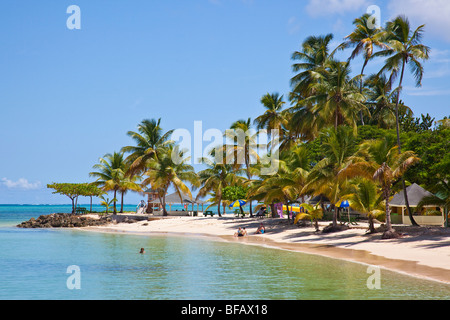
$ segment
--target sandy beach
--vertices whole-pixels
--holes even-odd
[[[331,234],[316,233],[312,226],[294,226],[285,219],[266,219],[225,217],[221,218],[211,217],[176,217],[158,218],[154,217],[146,221],[140,221],[133,223],[120,223],[97,227],[87,227],[82,230],[101,232],[128,233],[132,234],[160,236],[183,236],[206,237],[214,241],[224,241],[275,248],[325,256],[365,264],[372,265],[413,276],[450,284],[450,230],[439,228],[419,228],[396,226],[397,231],[403,233],[403,238],[391,240],[381,240],[381,233],[370,235],[366,234],[367,224],[361,223],[347,230]],[[248,233],[247,237],[233,237],[238,227],[245,227]],[[261,222],[265,225],[266,231],[262,236],[254,234]],[[321,231],[328,223],[322,223],[320,227]]]

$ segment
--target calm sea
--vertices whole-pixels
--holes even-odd
[[[15,225],[32,217],[57,212],[70,212],[70,206],[26,206],[0,205],[0,299],[53,299],[109,299],[220,300],[241,299],[245,300],[340,299],[450,299],[450,286],[381,270],[381,289],[370,290],[367,286],[367,266],[306,254],[191,238],[94,233],[64,229],[18,229]],[[147,250],[144,255],[138,253],[141,246]],[[128,206],[128,210],[134,210],[136,206]],[[72,288],[75,283],[81,286]]]

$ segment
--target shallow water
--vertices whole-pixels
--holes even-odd
[[[450,285],[413,278],[381,269],[381,290],[370,290],[367,286],[368,275],[367,266],[318,256],[280,250],[213,241],[206,239],[165,236],[148,236],[96,233],[75,230],[45,229],[21,229],[4,225],[0,230],[0,299],[147,299],[200,300],[323,299],[450,299]],[[67,268],[73,265],[78,266],[80,289],[69,289],[67,283],[72,274],[67,272]],[[146,254],[138,254],[141,247],[145,248]],[[4,211],[0,216],[0,220],[8,215]]]

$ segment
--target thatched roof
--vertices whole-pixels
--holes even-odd
[[[421,200],[425,197],[428,196],[432,196],[433,194],[416,184],[413,184],[406,188],[409,204],[410,206],[415,207],[416,207]],[[406,206],[404,195],[404,191],[402,189],[400,192],[395,195],[389,203],[389,205],[394,206]]]

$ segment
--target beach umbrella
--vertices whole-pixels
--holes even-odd
[[[349,201],[347,200],[345,200],[341,202],[340,207],[343,208],[347,208],[351,205],[349,205]]]
[[[246,204],[246,201],[242,200],[237,200],[233,202],[229,205],[230,208],[235,207],[240,207]]]
[[[350,224],[350,217],[349,206],[350,208],[349,202],[348,200],[344,200],[340,203],[339,207],[342,208],[347,208],[348,212],[347,211],[348,215],[348,220]]]

